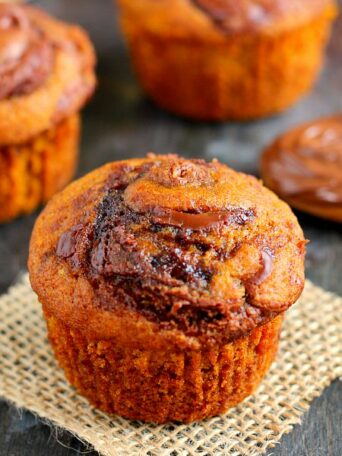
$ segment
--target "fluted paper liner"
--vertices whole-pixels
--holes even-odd
[[[295,423],[300,423],[301,417],[313,399],[334,379],[342,375],[342,298],[325,291],[308,281],[300,301],[286,313],[278,356],[276,361],[255,394],[224,415],[189,425],[155,425],[129,421],[119,417],[109,416],[91,407],[65,380],[63,371],[57,365],[48,342],[46,327],[40,306],[26,276],[0,298],[0,395],[17,406],[26,408],[57,425],[68,430],[90,444],[104,456],[148,456],[220,455],[259,455],[278,442],[282,435],[289,432]]]

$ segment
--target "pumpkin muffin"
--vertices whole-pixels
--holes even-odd
[[[160,156],[150,154],[146,158],[109,163],[73,183],[51,200],[36,222],[30,245],[29,267],[31,283],[42,304],[54,352],[69,381],[98,408],[130,418],[160,423],[172,420],[188,422],[219,414],[238,403],[253,392],[269,368],[275,356],[284,311],[298,299],[303,288],[305,242],[302,231],[289,207],[253,177],[238,173],[217,161],[187,160],[174,155]]]
[[[93,92],[95,84],[94,68],[95,60],[93,48],[85,32],[78,27],[61,23],[35,8],[29,6],[0,3],[0,198],[0,222],[9,220],[21,214],[30,212],[64,186],[72,178],[76,166],[80,123],[78,112]]]
[[[248,119],[270,115],[284,110],[310,89],[321,67],[323,53],[336,12],[335,0],[142,0],[138,1],[118,0],[121,10],[121,22],[136,72],[143,88],[160,106],[182,116],[203,120]]]

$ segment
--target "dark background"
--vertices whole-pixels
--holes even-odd
[[[336,22],[332,39],[328,49],[325,69],[313,92],[293,108],[281,116],[246,124],[233,123],[213,124],[191,122],[179,119],[160,110],[146,99],[138,86],[130,67],[128,57],[118,28],[116,11],[110,0],[43,0],[35,2],[61,18],[80,23],[88,30],[97,48],[98,58],[99,87],[94,98],[85,111],[83,117],[84,123],[80,162],[78,176],[83,174],[109,161],[136,156],[141,156],[150,151],[162,153],[173,152],[190,157],[217,158],[236,169],[258,175],[258,163],[260,152],[277,134],[297,123],[342,110],[342,17]],[[342,456],[342,382],[336,380],[318,399],[314,400],[310,409],[304,416],[302,426],[296,426],[291,434],[284,436],[280,443],[267,455],[282,456]],[[57,440],[56,433],[28,412],[20,413],[13,407],[0,400],[0,456],[74,456],[88,449],[66,431],[59,431]],[[318,285],[342,295],[342,226],[297,213],[309,242],[306,264],[307,276]],[[0,292],[4,292],[26,266],[28,242],[37,213],[0,227]],[[86,452],[91,456],[97,454]]]

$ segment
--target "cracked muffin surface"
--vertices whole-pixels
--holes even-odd
[[[32,247],[32,261],[38,261],[41,269],[52,263],[55,270],[69,274],[76,281],[83,279],[93,288],[93,307],[100,312],[109,313],[125,311],[137,314],[166,331],[178,330],[189,336],[218,337],[229,340],[240,336],[285,310],[298,299],[304,285],[303,260],[305,241],[295,218],[289,208],[253,177],[238,173],[217,162],[207,163],[201,160],[185,160],[175,156],[150,156],[150,158],[109,164],[72,185],[73,191],[67,191],[51,203],[38,223],[35,231],[33,243],[41,226],[50,234],[43,243],[44,250],[37,251]],[[99,182],[87,191],[90,206],[85,213],[81,202],[86,196],[75,190],[83,183],[90,182],[99,175]],[[53,216],[53,232],[45,219]],[[39,287],[39,277],[32,277],[34,287]],[[53,287],[49,292],[58,295],[61,291]],[[66,217],[65,211],[69,205],[74,208]]]
[[[175,352],[190,357],[201,352],[205,360],[209,353],[246,341],[248,348],[258,332],[271,328],[270,350],[251,348],[250,358],[269,357],[255,373],[256,384],[274,357],[283,312],[297,300],[303,288],[305,242],[302,231],[289,207],[253,177],[238,173],[217,161],[189,160],[173,155],[160,156],[151,154],[145,158],[110,163],[74,183],[51,201],[36,223],[31,242],[29,266],[31,282],[43,306],[55,351],[70,380],[89,398],[101,408],[128,416],[152,420],[147,412],[121,410],[118,405],[105,406],[86,391],[82,379],[75,379],[68,366],[60,340],[55,334],[81,333],[87,342],[111,341],[113,348],[134,353],[158,351],[161,361]],[[195,417],[204,417],[226,408],[228,399],[223,398],[211,411],[202,409]],[[185,412],[155,419],[158,423],[167,419],[193,420],[193,415]],[[234,400],[248,394],[252,389],[252,379],[248,388],[241,388]],[[149,379],[156,379],[154,372]]]

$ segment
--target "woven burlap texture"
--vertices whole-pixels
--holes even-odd
[[[302,298],[287,314],[284,325],[277,360],[255,394],[224,415],[190,425],[154,425],[128,421],[119,417],[111,417],[94,409],[68,385],[61,370],[56,364],[46,337],[46,328],[40,305],[30,287],[26,276],[0,298],[0,395],[17,405],[30,410],[55,424],[72,432],[106,456],[165,455],[179,456],[192,455],[256,455],[264,453],[266,449],[272,446],[297,423],[313,398],[335,378],[342,375],[342,299],[307,282]]]

